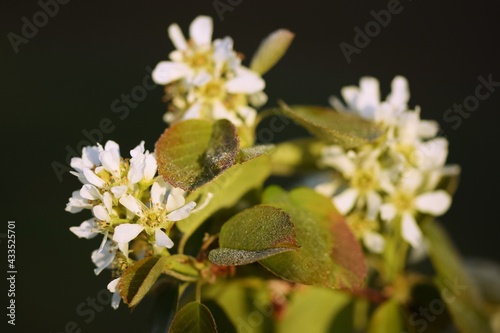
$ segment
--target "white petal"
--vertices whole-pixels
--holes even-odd
[[[109,214],[113,213],[112,212],[112,209],[113,201],[111,193],[107,192],[106,191],[103,195],[103,197],[102,201],[104,205],[104,206]]]
[[[322,154],[322,161],[323,163],[336,169],[342,173],[345,177],[350,178],[353,174],[356,168],[354,163],[347,155],[341,147],[337,146],[328,146],[323,149]]]
[[[111,304],[112,308],[116,310],[119,306],[121,299],[122,299],[120,294],[117,290],[117,292],[113,293],[112,300],[111,299]]]
[[[451,199],[450,195],[446,192],[442,190],[437,190],[439,191],[425,193],[418,196],[415,201],[415,205],[418,211],[436,216],[444,214],[449,208],[451,204]]]
[[[348,188],[341,193],[333,197],[333,202],[335,206],[340,213],[344,215],[350,211],[353,207],[357,199],[359,194],[357,189],[352,188]]]
[[[190,214],[191,210],[196,206],[196,203],[192,201],[188,203],[182,207],[178,209],[173,211],[167,215],[167,219],[171,221],[178,221],[187,218]]]
[[[435,121],[425,120],[421,120],[419,125],[418,132],[418,133],[421,138],[428,139],[436,136],[438,132],[439,128],[439,124]]]
[[[358,87],[354,86],[346,86],[341,89],[341,94],[344,100],[351,109],[355,109],[356,107],[355,103],[359,93],[359,91]],[[335,101],[334,102],[336,105]]]
[[[213,107],[212,111],[213,113],[213,117],[216,119],[226,119],[232,122],[234,125],[239,126],[242,124],[242,121],[236,116],[234,112],[232,112],[226,108],[222,102],[216,99],[213,103]]]
[[[207,45],[211,43],[212,36],[213,30],[213,25],[212,18],[207,16],[198,16],[191,24],[189,29],[190,37],[198,46]]]
[[[118,247],[121,252],[128,258],[129,252],[129,243],[127,242],[123,243],[118,243]]]
[[[175,23],[170,25],[168,29],[168,33],[169,37],[176,48],[176,49],[181,50],[185,50],[187,47],[187,43],[185,38],[180,28],[177,23],[176,25]]]
[[[82,197],[89,200],[99,200],[103,199],[98,189],[93,185],[89,184],[84,184],[79,192],[81,196]]]
[[[422,184],[423,180],[423,176],[421,171],[416,169],[408,169],[401,175],[400,184],[399,183],[400,189],[409,194],[412,194],[416,192]]]
[[[144,227],[138,224],[134,224],[126,223],[125,224],[121,224],[116,227],[114,231],[113,240],[118,243],[127,243],[136,238],[144,229]]]
[[[143,141],[141,141],[140,144],[130,151],[130,155],[133,159],[134,158],[138,156],[143,155],[145,151],[145,147],[144,146],[145,142]]]
[[[80,195],[79,191],[74,191],[71,198],[69,198],[69,202],[66,204],[65,211],[67,211],[71,213],[77,213],[83,210],[84,209],[91,209],[92,205],[88,203],[88,200],[84,198]]]
[[[225,85],[228,92],[232,93],[236,93],[253,94],[263,90],[265,86],[264,80],[256,73],[252,71],[247,69],[239,68],[237,71],[237,76],[234,78],[227,81]]]
[[[93,208],[93,212],[96,218],[103,221],[109,221],[110,219],[110,217],[105,207],[101,205],[98,205]]]
[[[390,203],[385,203],[380,207],[380,211],[381,219],[385,221],[389,221],[393,220],[397,213],[397,210],[394,204]]]
[[[145,163],[141,161],[136,160],[135,162],[131,160],[129,172],[128,171],[127,177],[129,180],[130,184],[135,184],[137,183],[143,178],[144,172]]]
[[[144,175],[144,179],[148,181],[154,178],[155,175],[157,171],[157,163],[154,154],[147,154],[145,160]]]
[[[363,77],[360,81],[360,90],[356,102],[356,107],[362,117],[366,119],[373,120],[375,117],[375,112],[377,108],[380,103],[380,97],[379,84],[378,80],[372,77]]]
[[[120,151],[119,146],[116,142],[112,140],[108,140],[105,145],[104,148],[105,152],[106,151],[116,150],[118,153],[118,155],[120,155]]]
[[[200,87],[208,83],[212,78],[212,75],[208,72],[209,71],[203,70],[195,76],[191,82],[191,83],[197,87]]]
[[[84,174],[88,182],[100,188],[104,187],[106,183],[91,170],[87,168],[86,167],[83,171]]]
[[[369,231],[368,231],[363,234],[363,241],[365,245],[371,252],[378,253],[382,253],[385,247],[385,239],[379,234],[375,232]]]
[[[186,64],[180,63],[176,63],[168,61],[163,61],[158,63],[152,73],[152,78],[155,83],[163,85],[168,84],[179,79],[187,76],[190,72],[190,68]]]
[[[95,274],[98,275],[106,268],[110,266],[114,260],[115,256],[115,251],[110,249],[109,245],[107,246],[106,246],[105,250],[100,252],[97,250],[93,251],[92,254],[91,258],[93,262],[97,267],[94,271]],[[109,241],[108,244],[110,243]]]
[[[119,198],[127,192],[128,188],[126,185],[121,185],[123,186],[115,186],[111,188],[111,191],[115,197],[115,198]]]
[[[162,204],[167,190],[167,188],[162,186],[157,182],[154,182],[151,189],[151,194],[150,196],[153,204],[157,205],[158,204]]]
[[[143,216],[143,204],[137,199],[133,196],[129,194],[124,194],[119,200],[120,203],[124,206],[130,211],[138,216]]]
[[[257,111],[251,107],[242,105],[237,108],[237,111],[239,115],[244,121],[245,125],[249,127],[254,125],[257,114]]]
[[[95,225],[94,220],[93,218],[83,222],[78,226],[70,227],[70,231],[72,232],[80,238],[92,239],[93,238],[98,235]]]
[[[370,219],[375,219],[381,206],[382,200],[381,196],[375,191],[369,191],[367,194],[367,217]]]
[[[402,237],[410,244],[414,247],[420,247],[423,240],[422,234],[413,216],[409,213],[405,213],[402,217]]]
[[[167,201],[166,207],[168,212],[170,212],[181,207],[185,204],[185,199],[184,197],[185,191],[179,188],[172,188],[168,196]]]
[[[401,76],[396,76],[393,80],[391,84],[391,92],[388,96],[386,100],[390,103],[399,108],[404,108],[407,103],[408,103],[410,96],[407,80]]]
[[[168,235],[160,229],[159,228],[155,230],[155,244],[158,246],[162,246],[168,248],[172,248],[174,244],[172,240],[168,237]]]
[[[333,182],[328,182],[320,184],[319,184],[314,187],[315,191],[327,197],[332,197],[335,192],[337,188],[334,184]]]
[[[104,151],[100,153],[100,159],[102,163],[102,166],[108,171],[114,175],[115,175],[119,174],[120,162],[120,155],[118,150],[114,149],[110,149],[109,151]]]
[[[108,283],[107,288],[110,292],[114,293],[117,289],[117,287],[121,278],[117,278]]]
[[[190,107],[185,113],[182,118],[183,120],[192,119],[196,119],[201,117],[201,110],[202,106],[201,103],[197,102],[190,106]]]

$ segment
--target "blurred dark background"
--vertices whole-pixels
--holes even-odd
[[[95,277],[89,253],[98,246],[100,239],[90,241],[77,239],[68,229],[89,217],[88,212],[74,215],[65,212],[64,207],[71,192],[79,188],[77,180],[66,172],[59,180],[53,169],[54,161],[66,165],[67,145],[74,150],[85,137],[82,131],[98,130],[101,119],[108,118],[114,129],[103,135],[102,140],[112,139],[120,143],[123,156],[143,139],[150,150],[166,126],[161,120],[165,107],[161,101],[162,89],[156,88],[135,105],[124,120],[111,110],[111,103],[142,84],[149,71],[173,49],[166,32],[168,25],[177,21],[187,34],[188,24],[199,14],[212,15],[215,25],[214,37],[233,36],[235,49],[246,55],[247,63],[262,38],[275,29],[288,28],[296,33],[295,41],[284,59],[265,76],[270,104],[280,98],[290,103],[326,104],[330,94],[338,94],[342,86],[357,83],[362,75],[371,75],[380,78],[383,96],[387,95],[393,76],[402,74],[408,78],[412,95],[410,105],[421,105],[423,118],[438,120],[451,143],[449,161],[462,165],[462,180],[451,209],[441,220],[464,255],[470,257],[483,257],[500,261],[498,203],[499,176],[497,163],[499,138],[500,87],[486,99],[455,130],[443,117],[445,111],[474,93],[480,76],[500,82],[499,12],[495,1],[445,1],[401,0],[399,14],[392,15],[391,20],[348,64],[339,46],[341,42],[353,44],[355,26],[362,29],[374,18],[370,12],[387,9],[388,1],[291,1],[221,0],[214,3],[233,3],[220,19],[213,1],[90,1],[72,0],[58,6],[60,11],[19,44],[17,54],[7,36],[10,32],[22,37],[23,16],[31,22],[42,6],[35,0],[4,0],[1,5],[2,55],[0,67],[2,80],[1,93],[2,178],[4,182],[0,233],[6,233],[8,220],[16,220],[17,254],[17,332],[64,332],[68,322],[74,321],[82,332],[141,332],[148,318],[148,304],[138,307],[131,316],[123,303],[116,312],[109,306],[78,314],[76,309],[90,297],[95,298],[111,279],[107,272]],[[299,133],[294,126],[276,135],[276,141]],[[1,239],[2,263],[6,255],[5,239]],[[79,310],[92,309],[87,304]],[[43,16],[36,17],[43,24]]]

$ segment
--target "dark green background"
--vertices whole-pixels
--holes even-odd
[[[65,162],[66,144],[74,148],[84,137],[81,131],[96,129],[102,118],[109,118],[115,126],[114,132],[104,135],[104,140],[112,139],[121,144],[123,156],[143,139],[150,150],[165,126],[161,119],[164,111],[161,88],[154,89],[123,121],[111,109],[111,103],[142,83],[147,67],[153,67],[173,49],[165,31],[170,23],[178,22],[185,31],[193,18],[201,13],[214,17],[216,37],[233,36],[236,48],[250,58],[262,38],[275,29],[283,27],[296,32],[296,38],[286,57],[265,76],[270,103],[281,97],[289,103],[326,104],[329,94],[338,94],[342,85],[355,84],[362,75],[372,75],[380,79],[384,96],[394,75],[402,74],[409,79],[412,96],[410,105],[421,105],[423,117],[439,121],[451,143],[449,161],[463,166],[462,181],[451,210],[441,219],[465,255],[500,260],[497,191],[500,186],[498,165],[494,158],[498,156],[500,89],[480,104],[479,108],[455,130],[443,120],[443,112],[473,93],[478,82],[477,77],[491,75],[500,82],[498,12],[493,1],[444,1],[402,0],[403,9],[359,55],[354,55],[351,64],[347,64],[339,48],[340,41],[352,43],[355,25],[363,28],[372,18],[369,11],[387,8],[387,1],[262,1],[244,0],[220,21],[211,1],[93,1],[73,0],[61,6],[58,14],[15,54],[6,36],[9,31],[20,35],[22,16],[32,17],[40,8],[36,1],[4,0],[0,11],[2,32],[1,70],[2,202],[0,233],[6,232],[7,219],[17,220],[17,332],[63,332],[67,321],[75,321],[83,332],[140,332],[147,320],[148,305],[141,306],[131,315],[123,304],[116,312],[107,306],[88,324],[76,312],[76,307],[88,297],[95,297],[111,278],[106,272],[94,277],[90,254],[101,239],[79,240],[67,229],[89,217],[88,213],[72,215],[63,211],[68,198],[79,186],[77,180],[67,174],[60,183],[51,168],[52,161]],[[277,141],[300,132],[293,126],[275,136]],[[1,252],[5,253],[5,240],[1,239]]]

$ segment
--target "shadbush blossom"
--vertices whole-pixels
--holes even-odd
[[[382,136],[374,142],[348,151],[336,145],[324,147],[321,165],[332,168],[337,172],[337,179],[333,182],[317,185],[316,190],[331,197],[340,213],[348,215],[348,222],[355,220],[358,235],[370,235],[375,230],[392,229],[397,224],[403,238],[415,248],[422,246],[422,235],[418,226],[418,216],[423,213],[438,217],[447,211],[451,203],[451,197],[446,191],[436,188],[441,178],[458,172],[456,167],[445,166],[448,144],[447,139],[435,137],[438,131],[437,122],[420,119],[420,109],[409,110],[407,104],[410,96],[406,79],[399,76],[392,81],[392,90],[385,101],[380,101],[379,83],[375,78],[365,77],[360,80],[360,87],[350,86],[342,88],[342,95],[347,104],[345,107],[335,96],[330,98],[331,104],[342,112],[353,113],[367,120],[377,123],[383,130]],[[372,241],[363,241],[367,248],[373,252],[380,253],[383,242],[372,237]],[[363,225],[359,223],[359,214],[365,217]],[[360,232],[360,225],[364,226]],[[355,219],[349,217],[355,215]]]
[[[268,99],[263,92],[265,83],[259,74],[242,65],[240,57],[233,49],[233,40],[229,37],[212,41],[213,23],[211,18],[206,16],[198,16],[191,24],[189,28],[190,38],[186,40],[178,24],[171,24],[168,30],[169,36],[176,48],[170,55],[170,60],[160,62],[153,71],[153,79],[157,84],[165,85],[166,100],[170,101],[170,109],[165,115],[164,120],[169,123],[192,118],[213,119],[228,119],[236,125],[250,127],[254,125],[256,116],[255,108],[260,106]]]

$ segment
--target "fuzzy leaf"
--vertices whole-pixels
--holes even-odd
[[[483,302],[479,290],[467,273],[458,254],[444,231],[438,224],[433,221],[429,221],[422,224],[422,229],[429,243],[429,254],[432,262],[437,272],[436,284],[440,291],[443,299],[446,302],[451,315],[460,332],[465,333],[482,332],[487,333],[491,332],[491,328],[486,317],[481,308]]]
[[[336,211],[330,200],[310,189],[305,188],[297,189],[287,193],[276,187],[270,187],[264,194],[264,203],[280,208],[291,216],[295,229],[296,236],[300,249],[276,255],[259,262],[272,272],[282,278],[299,283],[325,286],[333,288],[357,288],[363,284],[367,269],[365,259],[360,245],[343,219]]]
[[[362,145],[373,141],[381,135],[380,129],[373,123],[351,114],[343,113],[338,112],[332,109],[318,106],[288,106],[284,103],[280,103],[284,114],[292,119],[304,127],[312,134],[330,144],[337,144],[347,149]]]
[[[212,262],[218,265],[239,265],[248,264],[263,259],[267,258],[276,254],[297,249],[299,247],[295,237],[294,226],[289,215],[280,209],[270,206],[260,205],[245,210],[234,216],[223,225],[219,238],[219,243],[221,248],[211,251],[209,258]]]
[[[251,62],[250,69],[262,75],[275,65],[284,55],[289,47],[294,37],[293,33],[285,29],[279,29],[271,34],[262,41],[256,53],[253,57]]]
[[[268,156],[261,155],[250,160],[245,161],[241,163],[236,163],[218,178],[209,184],[193,192],[187,197],[186,201],[194,200],[203,205],[205,201],[207,202],[205,207],[199,211],[192,214],[187,218],[176,223],[176,225],[184,234],[185,238],[189,237],[206,219],[219,209],[233,206],[245,193],[254,188],[261,186],[270,173],[270,161]]]
[[[213,123],[203,120],[191,119],[176,124],[166,129],[156,144],[155,151],[158,162],[158,172],[168,182],[187,191],[191,191],[215,179],[225,170],[232,166],[236,159],[239,148],[239,140],[235,126],[228,120],[222,119]]]
[[[204,305],[195,301],[184,306],[176,315],[170,328],[169,333],[216,333],[217,331],[216,325],[213,317],[209,309]]]
[[[138,304],[151,288],[154,284],[162,272],[165,263],[167,259],[166,257],[148,257],[138,261],[133,265],[126,269],[122,276],[118,287],[121,295],[125,303],[132,307]]]

